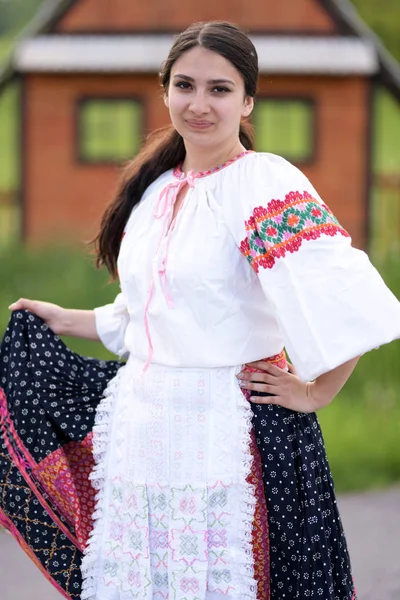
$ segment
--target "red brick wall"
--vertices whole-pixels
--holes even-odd
[[[297,31],[304,30],[325,33],[335,31],[335,26],[320,4],[318,0],[218,0],[203,0],[199,3],[179,0],[152,0],[145,2],[138,0],[78,0],[66,14],[56,28],[58,32],[97,31],[109,31],[182,30],[194,21],[227,20],[238,23],[245,28],[256,30],[289,31]]]
[[[155,76],[131,77],[111,77],[108,81],[102,77],[78,76],[38,76],[28,76],[26,83],[26,106],[24,144],[24,153],[26,160],[24,189],[25,203],[25,230],[28,238],[33,240],[64,235],[82,239],[92,236],[95,232],[103,209],[115,190],[118,173],[117,167],[113,166],[79,164],[76,155],[76,103],[81,95],[136,95],[140,90],[140,96],[146,99],[146,114],[148,123],[155,129],[165,123],[164,106],[160,99],[160,89]]]
[[[78,163],[75,154],[75,104],[80,95],[116,95],[137,95],[146,98],[147,130],[162,126],[168,119],[156,78],[152,75],[139,77],[125,76],[105,77],[87,76],[29,76],[26,81],[26,127],[24,143],[24,152],[27,162],[25,169],[25,222],[27,237],[33,241],[63,235],[86,239],[94,234],[105,205],[112,195],[116,185],[118,170],[112,166],[91,166]],[[356,245],[364,246],[367,162],[366,158],[367,106],[368,84],[361,79],[306,78],[263,77],[260,82],[260,94],[307,96],[316,98],[317,122],[316,162],[303,169],[326,202],[353,236]]]

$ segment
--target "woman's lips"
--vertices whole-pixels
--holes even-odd
[[[207,129],[212,126],[212,123],[207,121],[202,121],[188,120],[186,121],[189,126],[195,129]]]

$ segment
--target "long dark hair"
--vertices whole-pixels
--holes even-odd
[[[186,153],[183,139],[172,125],[156,131],[150,135],[141,151],[123,170],[120,185],[115,197],[108,206],[103,216],[99,232],[94,241],[97,255],[97,267],[105,265],[114,279],[117,275],[117,259],[124,228],[133,208],[140,200],[147,187],[163,173],[183,162]],[[219,21],[193,24],[177,37],[163,66],[160,75],[161,84],[166,91],[170,81],[171,69],[178,58],[187,51],[197,46],[201,46],[219,54],[229,61],[238,71],[243,78],[246,96],[255,97],[258,77],[258,57],[253,44],[246,34],[233,24]],[[254,132],[251,124],[243,120],[240,125],[239,138],[245,149],[254,149]]]

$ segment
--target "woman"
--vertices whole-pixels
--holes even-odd
[[[114,303],[91,311],[77,311],[23,299],[10,306],[14,312],[25,308],[42,319],[54,333],[101,340],[108,349],[129,359],[112,378],[99,405],[93,432],[93,447],[96,465],[90,478],[97,492],[93,526],[82,563],[82,591],[58,582],[67,597],[80,597],[84,600],[124,600],[128,598],[213,599],[292,599],[353,600],[355,595],[346,545],[335,501],[333,486],[315,411],[329,404],[345,383],[361,354],[400,336],[400,306],[363,253],[351,247],[349,237],[302,173],[279,156],[253,152],[252,129],[245,120],[253,110],[258,74],[256,49],[246,35],[230,23],[194,24],[177,37],[160,76],[173,126],[153,137],[129,167],[119,193],[105,213],[97,240],[98,262],[120,279],[121,291]],[[48,466],[32,466],[42,504],[64,536],[79,528],[77,547],[84,539],[82,520],[68,512],[60,495],[52,508]],[[63,373],[79,370],[79,358],[64,350]],[[91,377],[85,362],[81,377],[97,382],[101,368]],[[56,407],[62,378],[56,376],[53,396]],[[65,434],[70,427],[68,406],[62,413]],[[88,510],[75,493],[76,511]],[[64,560],[79,564],[79,558],[68,555]],[[78,487],[76,472],[68,481]],[[284,346],[294,366],[285,361]],[[32,318],[28,328],[41,326]]]

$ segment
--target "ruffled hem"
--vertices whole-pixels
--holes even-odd
[[[81,600],[96,600],[96,567],[100,549],[100,542],[104,528],[105,506],[105,486],[107,474],[113,417],[116,403],[121,385],[121,379],[126,366],[120,368],[117,374],[109,383],[104,393],[104,397],[97,408],[95,422],[93,430],[93,453],[95,464],[90,477],[93,487],[96,491],[96,506],[93,515],[93,527],[86,546],[81,564],[82,584]]]
[[[240,544],[236,551],[238,557],[237,562],[238,569],[237,574],[238,587],[235,591],[235,597],[251,600],[255,600],[257,596],[257,582],[255,577],[252,534],[256,503],[255,486],[248,481],[252,470],[253,458],[251,451],[252,412],[249,404],[235,378],[230,383],[233,388],[234,401],[237,409],[238,427],[237,461],[239,469],[238,486],[238,492],[239,500],[236,515],[237,529],[239,533]],[[227,461],[233,449],[227,442],[226,416],[232,406],[232,396],[226,390],[226,375],[223,370],[219,370],[217,374],[216,396],[214,406],[218,408],[219,415],[218,422],[220,427],[219,442],[219,456],[227,455]],[[235,372],[239,373],[240,369]]]
[[[257,582],[254,576],[254,561],[253,552],[252,535],[256,503],[255,486],[247,481],[251,473],[253,461],[251,449],[252,413],[251,408],[241,389],[237,383],[236,388],[237,404],[240,410],[239,416],[240,420],[240,431],[239,446],[241,453],[239,464],[240,466],[240,509],[241,517],[239,521],[239,528],[241,544],[241,558],[240,573],[243,583],[237,597],[242,598],[256,599],[257,595]]]

